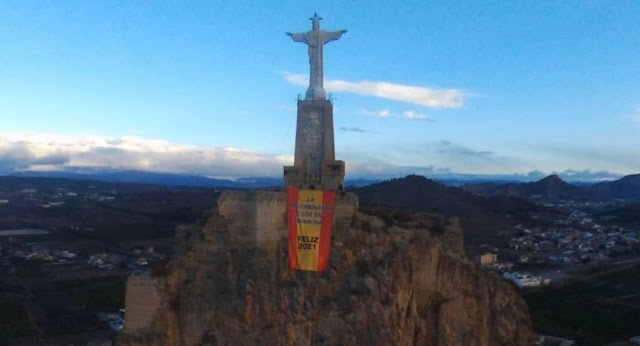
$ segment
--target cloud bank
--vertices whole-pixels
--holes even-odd
[[[265,154],[238,148],[222,147],[199,147],[177,144],[162,140],[154,140],[135,137],[126,137],[110,138],[93,136],[89,137],[73,137],[56,135],[30,134],[0,134],[0,172],[32,170],[49,171],[65,171],[80,168],[101,168],[139,170],[156,172],[193,174],[214,177],[259,176],[276,176],[282,174],[282,166],[293,164],[293,157]]]
[[[23,171],[47,171],[84,172],[88,169],[137,170],[152,172],[184,174],[223,178],[255,177],[259,176],[282,177],[282,167],[293,163],[293,156],[261,153],[239,148],[223,147],[199,147],[173,143],[165,140],[146,139],[135,137],[67,136],[45,134],[0,134],[0,174]],[[347,174],[349,178],[366,178],[383,179],[411,174],[420,174],[431,178],[450,179],[476,179],[481,177],[530,181],[544,177],[545,173],[538,171],[516,174],[495,174],[496,167],[503,167],[502,171],[514,171],[508,168],[520,164],[512,159],[499,156],[491,151],[476,150],[448,141],[440,141],[423,146],[399,148],[392,156],[403,156],[404,160],[390,160],[381,152],[365,154],[344,153],[339,157],[347,160]],[[594,172],[587,170],[565,170],[557,173],[571,181],[588,181],[614,179],[621,175],[604,171]],[[360,132],[369,132],[357,127],[341,127],[341,131]],[[485,166],[494,168],[483,173]],[[408,166],[402,162],[416,162]],[[458,173],[462,171],[476,173]]]
[[[358,127],[348,127],[342,126],[338,128],[340,129],[339,130],[347,132],[355,132],[360,133],[371,132]]]
[[[422,113],[416,112],[411,110],[407,110],[400,113],[392,112],[388,109],[384,109],[377,111],[371,111],[364,109],[359,111],[358,110],[358,114],[380,118],[397,118],[410,120],[414,120],[433,121],[433,120],[427,118],[427,116]]]
[[[324,87],[331,92],[347,92],[408,103],[431,108],[459,108],[463,106],[465,99],[463,92],[458,89],[438,89],[376,81],[364,81],[354,82],[339,80],[325,80]],[[306,87],[309,83],[307,75],[287,72],[282,72],[284,79],[292,84]]]
[[[614,173],[608,171],[572,170],[555,171],[548,173],[537,170],[530,171],[525,173],[500,174],[496,173],[475,174],[465,173],[458,173],[446,167],[441,167],[433,165],[423,166],[403,166],[381,163],[367,163],[358,162],[347,165],[348,170],[347,175],[351,177],[355,176],[350,172],[355,170],[357,178],[376,180],[400,177],[412,174],[422,175],[431,179],[441,180],[450,182],[456,180],[460,182],[469,181],[497,181],[532,182],[545,178],[551,174],[556,174],[566,181],[573,182],[592,183],[606,181],[616,180],[622,177],[622,174]]]
[[[481,151],[475,150],[444,140],[439,143],[436,147],[436,153],[445,155],[454,156],[482,157],[486,158],[491,157],[494,153],[491,151]]]

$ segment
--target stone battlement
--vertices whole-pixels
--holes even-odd
[[[218,213],[229,222],[227,231],[233,240],[249,245],[254,244],[259,247],[266,248],[274,248],[281,237],[286,236],[286,193],[279,191],[224,191],[218,201]]]
[[[281,191],[224,191],[218,200],[218,213],[226,219],[228,223],[226,231],[229,232],[230,238],[245,245],[252,245],[267,250],[272,250],[276,248],[279,242],[287,238],[286,203],[286,193]],[[335,223],[340,222],[350,223],[358,208],[358,198],[354,193],[338,192],[336,196]]]

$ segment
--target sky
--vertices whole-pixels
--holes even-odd
[[[597,177],[640,173],[640,1],[275,1],[49,1],[7,0],[0,3],[0,172],[31,170],[70,170],[89,167],[197,174],[214,177],[280,176],[284,165],[292,165],[295,137],[296,99],[307,91],[309,67],[306,45],[292,41],[284,32],[305,32],[311,29],[310,17],[317,12],[324,30],[348,30],[340,39],[324,47],[324,84],[334,104],[336,158],[346,161],[347,177],[391,177],[414,173],[432,176],[451,174],[517,174],[528,177],[553,173]]]

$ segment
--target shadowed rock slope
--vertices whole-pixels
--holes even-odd
[[[317,273],[288,270],[286,235],[283,229],[280,239],[266,247],[257,246],[238,241],[229,230],[233,221],[216,214],[206,218],[200,226],[180,230],[177,236],[178,255],[169,266],[167,276],[154,278],[162,299],[162,304],[150,329],[121,337],[119,345],[341,345],[350,344],[395,345],[526,345],[532,344],[532,333],[526,305],[513,288],[498,276],[480,268],[461,255],[461,244],[447,244],[447,233],[461,233],[455,221],[418,215],[391,225],[374,216],[357,213],[337,220],[333,240],[330,269],[322,273]]]
[[[355,191],[359,198],[361,205],[365,207],[382,207],[406,210],[430,212],[458,218],[464,229],[467,249],[479,246],[484,243],[500,244],[505,238],[501,232],[529,219],[529,212],[534,211],[543,211],[547,208],[522,198],[507,196],[497,196],[486,198],[461,188],[453,187],[448,187],[422,176],[411,175],[404,178],[394,179],[360,188]]]
[[[593,185],[590,189],[599,199],[617,199],[629,201],[640,201],[640,174],[626,176],[618,180],[609,182],[603,182]]]

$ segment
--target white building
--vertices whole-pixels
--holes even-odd
[[[525,273],[513,272],[506,272],[502,275],[505,279],[513,281],[518,287],[531,287],[538,286],[542,284],[542,278],[540,277]]]

